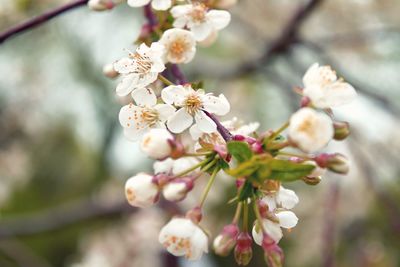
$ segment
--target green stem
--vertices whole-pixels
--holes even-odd
[[[199,207],[201,208],[203,205],[212,186],[215,180],[217,174],[219,170],[219,168],[217,167],[215,167],[206,186],[200,199],[200,202]]]
[[[186,153],[182,156],[185,157],[198,157],[210,155],[212,152],[208,152],[206,153]]]
[[[308,160],[312,160],[312,158],[306,155],[302,155],[294,153],[287,152],[283,151],[280,151],[276,154],[280,155],[292,157],[296,157]]]
[[[248,214],[249,216],[248,211],[248,202],[247,202],[248,200],[247,199],[243,201],[243,224],[242,226],[243,232],[248,232]]]
[[[209,160],[207,159],[203,161],[202,161],[195,165],[181,172],[176,175],[175,176],[175,177],[179,177],[189,173],[197,169],[198,168],[203,166],[209,162]]]
[[[284,124],[281,127],[275,131],[274,132],[268,139],[271,140],[275,139],[275,138],[289,126],[289,121],[288,121]]]
[[[161,74],[159,74],[158,77],[159,80],[161,81],[166,85],[175,85],[174,83],[169,80],[164,76]]]
[[[240,202],[238,202],[235,213],[234,217],[232,221],[233,224],[237,224],[239,220],[241,213],[242,207],[242,203]]]

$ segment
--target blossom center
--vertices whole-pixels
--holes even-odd
[[[194,22],[199,23],[201,23],[205,21],[206,17],[206,6],[203,4],[196,4],[191,11],[190,16]]]
[[[200,98],[197,94],[191,94],[185,99],[184,106],[189,114],[193,116],[196,112],[200,110],[202,106],[202,102]]]
[[[136,66],[135,72],[140,73],[149,73],[151,69],[152,65],[152,63],[149,57],[145,55],[142,55],[137,52],[135,53],[130,55],[130,57],[131,57],[135,60]]]
[[[191,242],[189,238],[183,238],[172,235],[167,237],[165,242],[163,242],[164,247],[168,247],[173,251],[176,253],[178,253],[183,250],[184,252],[185,250],[185,256],[188,258],[190,258],[192,254],[191,249]]]
[[[169,52],[171,53],[173,57],[177,58],[181,58],[186,50],[188,49],[189,44],[182,38],[180,38],[171,43],[171,44],[169,48]]]
[[[314,138],[315,136],[315,126],[314,128],[315,122],[316,121],[311,118],[306,118],[298,127],[298,131],[302,132],[309,136],[309,137]]]
[[[152,126],[159,120],[159,113],[154,109],[148,108],[144,108],[141,113],[140,115],[140,119],[147,124],[147,125]]]

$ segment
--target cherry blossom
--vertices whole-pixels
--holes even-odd
[[[149,175],[145,173],[138,173],[138,174],[128,179],[125,185],[125,194],[128,201],[130,205],[137,207],[148,207],[156,202],[158,198],[159,192],[158,186],[153,182],[153,176]]]
[[[304,89],[303,92],[304,96],[309,97],[313,105],[318,108],[328,108],[335,107],[346,104],[354,100],[357,95],[355,90],[350,84],[343,81],[343,79],[338,79],[336,72],[332,70],[330,66],[320,66],[317,62],[308,69],[303,78]]]
[[[170,0],[128,0],[128,5],[132,7],[141,7],[146,5],[150,3],[151,2],[152,7],[156,10],[166,10],[170,8],[172,4],[172,1]]]
[[[179,85],[178,86],[172,85],[164,89],[161,96],[164,102],[168,104],[173,104],[179,108],[174,115],[169,118],[167,122],[168,129],[174,133],[181,133],[192,125],[194,120],[201,132],[210,133],[216,131],[216,124],[204,111],[217,115],[224,115],[228,113],[230,109],[230,105],[225,96],[221,94],[217,97],[209,93],[205,94],[204,90],[200,89],[195,91],[190,85],[183,86]]]
[[[116,89],[117,95],[124,96],[137,89],[143,88],[154,82],[157,78],[159,73],[163,71],[165,68],[163,61],[164,46],[158,43],[152,43],[150,47],[143,43],[138,47],[134,53],[129,53],[129,56],[119,60],[114,63],[114,69],[122,75],[122,81],[118,85]]]
[[[169,156],[172,152],[172,148],[170,143],[174,138],[171,133],[170,133],[165,129],[152,129],[144,135],[141,142],[140,146],[142,151],[150,157],[154,159],[163,159]]]
[[[215,31],[220,30],[224,28],[229,24],[231,17],[229,12],[222,10],[209,10],[204,4],[198,3],[182,5],[175,6],[171,9],[171,13],[175,20],[173,26],[177,28],[184,28],[186,27],[192,31],[196,40],[201,41],[205,40],[207,37]]]
[[[167,62],[178,64],[183,63],[188,63],[194,58],[196,51],[196,41],[192,32],[186,30],[173,28],[175,29],[170,29],[164,32],[159,42],[164,45],[165,49],[165,53],[164,57]]]

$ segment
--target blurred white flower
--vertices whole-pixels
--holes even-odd
[[[267,194],[266,196],[262,198],[262,201],[266,203],[267,204],[270,211],[274,211],[277,207],[281,207],[287,209],[291,209],[296,205],[298,204],[299,200],[298,196],[296,194],[293,190],[287,189],[282,186],[280,186],[278,191],[271,193]]]
[[[317,62],[308,69],[303,78],[304,89],[303,92],[304,96],[309,97],[313,105],[318,108],[328,108],[335,107],[346,104],[354,100],[357,94],[354,88],[349,84],[340,79],[337,78],[336,72],[332,70],[330,66],[320,66]]]
[[[156,161],[153,165],[154,170],[155,174],[162,173],[164,173],[174,175],[178,174],[190,168],[200,162],[199,161],[199,160],[195,158],[191,157],[183,157],[176,160],[174,160],[170,158],[168,158],[162,161]]]
[[[157,201],[159,193],[159,189],[157,185],[153,181],[153,176],[149,175],[145,173],[138,173],[138,174],[130,178],[126,181],[125,188],[125,192],[126,198],[130,205],[143,208],[148,207],[152,205]]]
[[[165,103],[174,105],[180,107],[173,116],[170,117],[167,122],[168,129],[175,133],[181,133],[192,125],[194,120],[200,131],[207,133],[211,133],[216,131],[216,123],[210,118],[207,115],[204,111],[218,115],[224,115],[228,113],[230,109],[230,105],[225,96],[221,94],[217,97],[210,94],[205,94],[204,90],[200,89],[196,91],[191,88],[191,86],[183,86],[179,85],[177,86],[171,85],[164,89],[161,96]]]
[[[198,260],[202,256],[203,252],[208,252],[208,239],[206,235],[200,227],[193,223],[190,219],[182,218],[173,218],[169,223],[164,226],[160,232],[159,237],[159,242],[172,254],[176,256],[184,256],[190,260]]]
[[[262,219],[263,226],[266,232],[275,242],[279,242],[283,235],[281,227],[288,229],[295,227],[297,225],[298,219],[296,215],[291,211],[277,211],[275,214],[278,220],[278,223],[268,219]],[[260,226],[256,224],[252,229],[252,233],[255,243],[261,246],[263,238],[263,234]]]
[[[158,73],[162,72],[165,68],[163,61],[164,46],[155,42],[149,47],[143,43],[137,48],[135,53],[130,53],[128,57],[122,58],[114,63],[114,68],[118,73],[122,74],[122,81],[117,85],[116,91],[119,96],[124,96],[137,89],[143,88],[154,82],[158,78]]]
[[[192,32],[186,30],[173,28],[168,30],[164,32],[159,42],[164,45],[165,49],[165,60],[175,64],[188,63],[194,58],[196,51],[196,40],[195,40]]]
[[[165,123],[169,117],[173,115],[175,111],[174,107],[168,104],[157,104],[157,100],[153,91],[149,89],[144,88],[133,91],[133,96],[137,103],[143,104],[138,106],[131,103],[122,107],[119,114],[119,120],[124,129],[125,136],[130,140],[137,140],[150,129],[155,128],[165,128]]]
[[[174,140],[174,138],[170,132],[165,129],[152,129],[144,135],[141,141],[140,147],[143,152],[150,157],[154,159],[163,159],[167,157],[171,154],[172,150],[171,146],[170,141]]]
[[[173,26],[177,28],[184,28],[186,27],[192,31],[196,40],[199,41],[203,41],[211,34],[215,31],[220,30],[224,28],[229,24],[231,17],[229,12],[222,10],[209,10],[204,4],[198,3],[193,4],[181,5],[176,6],[171,9],[171,13],[175,20]]]
[[[154,8],[156,10],[166,10],[170,8],[172,4],[172,1],[170,0],[128,0],[128,5],[132,7],[141,7],[146,5],[150,3],[151,1],[152,8]]]
[[[306,107],[307,108],[302,108],[292,115],[290,119],[289,132],[289,136],[290,140],[296,144],[300,149],[307,153],[314,152],[326,146],[328,142],[332,139],[334,132],[332,121],[328,115],[324,114],[316,111],[310,108]]]

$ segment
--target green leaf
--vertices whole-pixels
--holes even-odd
[[[229,175],[239,178],[239,177],[243,177],[248,176],[254,173],[259,167],[260,166],[256,163],[252,161],[242,162],[239,166],[235,167],[237,168],[225,170]]]
[[[236,141],[230,141],[232,142],[228,142],[227,147],[229,153],[239,162],[244,162],[251,159],[253,155],[253,153],[250,148],[248,144],[244,142]]]
[[[294,181],[299,179],[311,173],[315,166],[308,164],[300,164],[285,160],[274,159],[269,162],[269,166],[271,171],[270,176],[269,174],[268,179],[280,180],[285,182]]]

